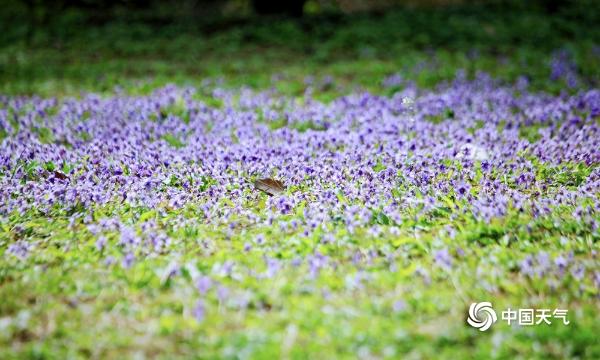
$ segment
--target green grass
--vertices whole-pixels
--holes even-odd
[[[20,236],[13,232],[12,224],[21,224],[26,235],[37,243],[36,255],[27,261],[5,260],[0,271],[0,311],[3,321],[0,358],[41,358],[98,356],[104,358],[134,357],[138,354],[163,357],[235,358],[243,354],[255,358],[353,357],[360,351],[391,358],[407,355],[450,358],[486,358],[493,353],[500,357],[549,358],[596,358],[600,353],[595,335],[599,330],[594,292],[582,295],[576,285],[568,286],[568,278],[557,293],[542,279],[528,279],[515,273],[513,260],[542,249],[552,254],[565,251],[560,238],[568,237],[567,250],[574,251],[580,261],[594,261],[586,255],[599,246],[587,230],[569,231],[569,215],[556,213],[548,220],[534,220],[514,212],[498,222],[483,224],[462,216],[451,222],[461,230],[455,239],[438,237],[439,231],[450,220],[446,217],[423,218],[422,223],[405,222],[399,235],[370,236],[361,231],[352,235],[342,227],[338,228],[336,238],[354,245],[319,244],[317,235],[302,244],[294,240],[293,233],[282,233],[277,227],[258,227],[245,230],[225,240],[226,229],[194,223],[176,230],[171,224],[175,218],[196,219],[197,215],[193,206],[180,210],[109,207],[94,209],[95,217],[114,215],[138,225],[152,219],[165,226],[174,242],[169,249],[184,267],[181,276],[168,280],[162,275],[170,260],[163,256],[138,262],[128,271],[118,265],[104,265],[104,258],[117,250],[111,247],[100,253],[94,249],[94,238],[79,221],[69,228],[68,218],[57,213],[47,217],[32,213],[11,216],[2,226],[0,245]],[[481,333],[465,325],[465,302],[491,300],[496,309],[523,307],[543,308],[570,307],[571,326],[555,325],[511,328],[500,321],[490,332]],[[306,265],[287,269],[275,277],[261,280],[242,276],[244,267],[264,272],[263,252],[244,251],[243,246],[254,234],[265,233],[268,243],[277,243],[280,252],[268,255],[279,259],[316,250],[338,261],[337,269],[324,270],[313,280],[306,280]],[[212,292],[208,297],[207,319],[199,325],[191,315],[195,297],[191,272],[209,273],[214,265],[227,260],[235,261],[243,282],[223,276],[219,281],[233,291],[230,301],[220,304]],[[396,271],[389,271],[389,264],[382,260],[364,267],[365,281],[353,285],[351,253],[339,252],[351,250],[397,252]],[[454,249],[461,248],[465,251],[450,273],[432,264],[431,251],[441,243]],[[254,292],[247,310],[238,311],[234,301],[245,294],[240,286]],[[483,284],[473,282],[475,272],[479,281],[488,281],[498,287],[492,297]],[[406,302],[406,310],[396,313],[391,309],[397,299]],[[417,272],[418,268],[427,269],[431,281],[429,285]],[[373,220],[386,226],[385,217],[379,213]],[[533,231],[524,229],[533,223]]]

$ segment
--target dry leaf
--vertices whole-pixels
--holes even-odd
[[[254,181],[254,187],[270,195],[276,195],[284,191],[286,189],[282,181],[267,178]]]

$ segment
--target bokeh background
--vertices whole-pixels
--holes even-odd
[[[270,1],[260,0],[193,0],[175,1],[101,0],[23,1],[1,0],[0,6],[0,92],[11,94],[69,95],[85,91],[106,92],[118,87],[133,92],[143,92],[171,82],[179,85],[198,84],[207,78],[218,79],[226,85],[244,85],[261,88],[275,86],[287,93],[301,93],[305,77],[334,77],[338,85],[330,91],[359,86],[373,90],[386,76],[398,72],[424,86],[429,86],[454,77],[458,69],[470,75],[482,70],[498,78],[514,81],[520,76],[526,76],[533,87],[552,92],[565,91],[577,76],[594,86],[598,81],[600,33],[598,3],[592,0],[537,0],[529,1],[507,0],[474,1],[460,0],[377,0],[369,1],[347,0]]]

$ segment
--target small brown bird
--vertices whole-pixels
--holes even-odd
[[[267,178],[255,180],[254,184],[255,188],[264,192],[271,196],[276,195],[285,191],[285,187],[282,181]]]
[[[69,180],[69,177],[63,173],[55,170],[53,173],[54,177],[63,180]]]

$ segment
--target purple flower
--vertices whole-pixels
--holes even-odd
[[[96,248],[98,251],[102,251],[106,245],[107,244],[107,240],[105,236],[100,236],[96,242],[95,244]]]
[[[281,269],[281,265],[279,260],[270,258],[266,258],[265,261],[267,265],[267,270],[266,268],[265,276],[268,278],[275,276],[279,271]]]
[[[171,261],[165,269],[164,269],[161,281],[163,283],[168,280],[176,276],[181,274],[181,270],[179,264],[175,261]]]
[[[230,291],[227,287],[223,286],[219,286],[217,289],[217,297],[220,303],[222,303],[226,301],[230,293]]]
[[[120,240],[120,244],[127,247],[137,246],[140,242],[140,240],[136,234],[134,229],[130,227],[125,227],[121,229]]]
[[[585,267],[582,265],[576,265],[578,266],[574,266],[571,270],[571,274],[576,280],[580,281],[584,278],[585,274]]]
[[[563,256],[561,255],[555,258],[554,262],[560,271],[564,271],[567,267],[569,264],[569,260]]]
[[[399,313],[403,312],[407,309],[407,305],[405,301],[403,300],[396,300],[393,304],[392,308],[395,313]]]
[[[126,269],[127,269],[131,268],[135,260],[135,256],[131,253],[127,253],[124,257],[122,261],[122,267]]]
[[[33,247],[31,244],[26,241],[22,240],[21,240],[17,242],[9,245],[7,251],[7,253],[12,255],[20,259],[20,260],[24,260],[28,257],[30,252]]]
[[[520,266],[520,271],[524,274],[531,277],[535,274],[533,259],[529,254],[525,259],[521,261]]]
[[[213,285],[213,282],[211,278],[207,276],[201,276],[197,279],[196,283],[196,287],[200,294],[205,295],[210,290]]]
[[[595,287],[600,290],[600,271],[595,271],[593,275],[593,282]]]
[[[193,309],[193,315],[197,322],[203,322],[205,318],[206,314],[206,308],[203,300],[198,300],[195,305]]]
[[[444,249],[439,250],[434,253],[434,260],[437,265],[446,270],[450,270],[452,268],[452,264],[453,262],[452,257],[449,253],[448,249],[444,247]]]

